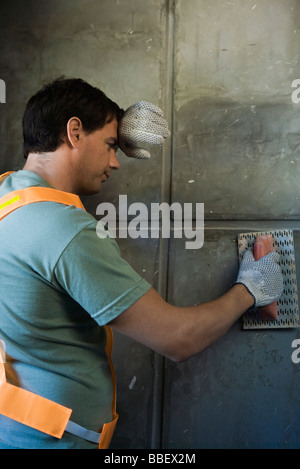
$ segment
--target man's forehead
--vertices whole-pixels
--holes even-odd
[[[113,121],[107,122],[106,122],[103,128],[108,129],[106,130],[110,129],[112,131],[117,131],[118,127],[118,125],[119,125],[117,120],[115,119],[111,120]]]

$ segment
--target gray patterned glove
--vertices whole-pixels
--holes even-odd
[[[118,144],[120,148],[127,156],[140,159],[150,159],[150,152],[143,148],[141,148],[141,144],[162,144],[165,138],[167,138],[170,134],[166,120],[163,117],[163,111],[153,104],[145,101],[141,101],[129,107],[125,112],[119,123],[118,134]]]
[[[243,284],[254,298],[256,307],[265,306],[279,299],[283,291],[283,278],[281,269],[278,264],[280,257],[277,252],[272,252],[255,261],[251,250],[247,250],[244,254],[240,267],[236,283]]]

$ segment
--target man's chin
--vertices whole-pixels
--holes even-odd
[[[78,191],[78,195],[81,196],[89,196],[94,195],[100,192],[102,188],[102,181],[101,183],[96,186],[98,187],[94,187],[82,188]]]

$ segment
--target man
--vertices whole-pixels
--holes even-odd
[[[21,388],[72,409],[72,422],[92,432],[99,432],[112,418],[111,404],[113,392],[109,365],[105,352],[106,338],[105,325],[144,344],[174,361],[182,361],[208,347],[225,334],[235,321],[253,304],[260,306],[278,299],[282,291],[282,279],[276,252],[255,263],[250,252],[245,255],[236,284],[222,297],[202,305],[180,308],[169,304],[121,258],[116,242],[107,236],[102,239],[96,234],[97,221],[80,207],[49,201],[21,206],[0,221],[1,260],[0,302],[1,306],[0,336],[9,358],[6,364],[7,377],[16,377]],[[143,102],[129,108],[125,113],[99,90],[78,79],[59,79],[47,85],[29,100],[23,117],[24,154],[27,160],[23,170],[7,175],[0,186],[0,197],[29,187],[50,188],[73,195],[93,194],[101,190],[103,184],[119,166],[116,151],[118,144],[129,157],[148,157],[140,142],[161,143],[168,134],[167,127],[158,108]],[[96,444],[67,430],[60,439],[12,419],[4,413],[0,418],[0,448],[97,448]]]

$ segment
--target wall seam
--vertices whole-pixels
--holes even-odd
[[[166,202],[170,204],[172,199],[172,167],[173,143],[174,85],[174,45],[175,23],[175,0],[166,0],[163,6],[165,15],[165,49],[164,60],[165,68],[162,73],[162,87],[166,89],[166,93],[162,93],[162,105],[165,112],[165,117],[169,125],[171,135],[165,142],[162,151],[162,172],[161,195],[161,202]],[[164,395],[165,365],[165,358],[158,354],[154,354],[153,412],[152,417],[151,444],[151,449],[157,449],[162,448],[163,440]],[[168,300],[169,255],[170,243],[170,239],[160,239],[158,262],[158,292],[164,299]]]

